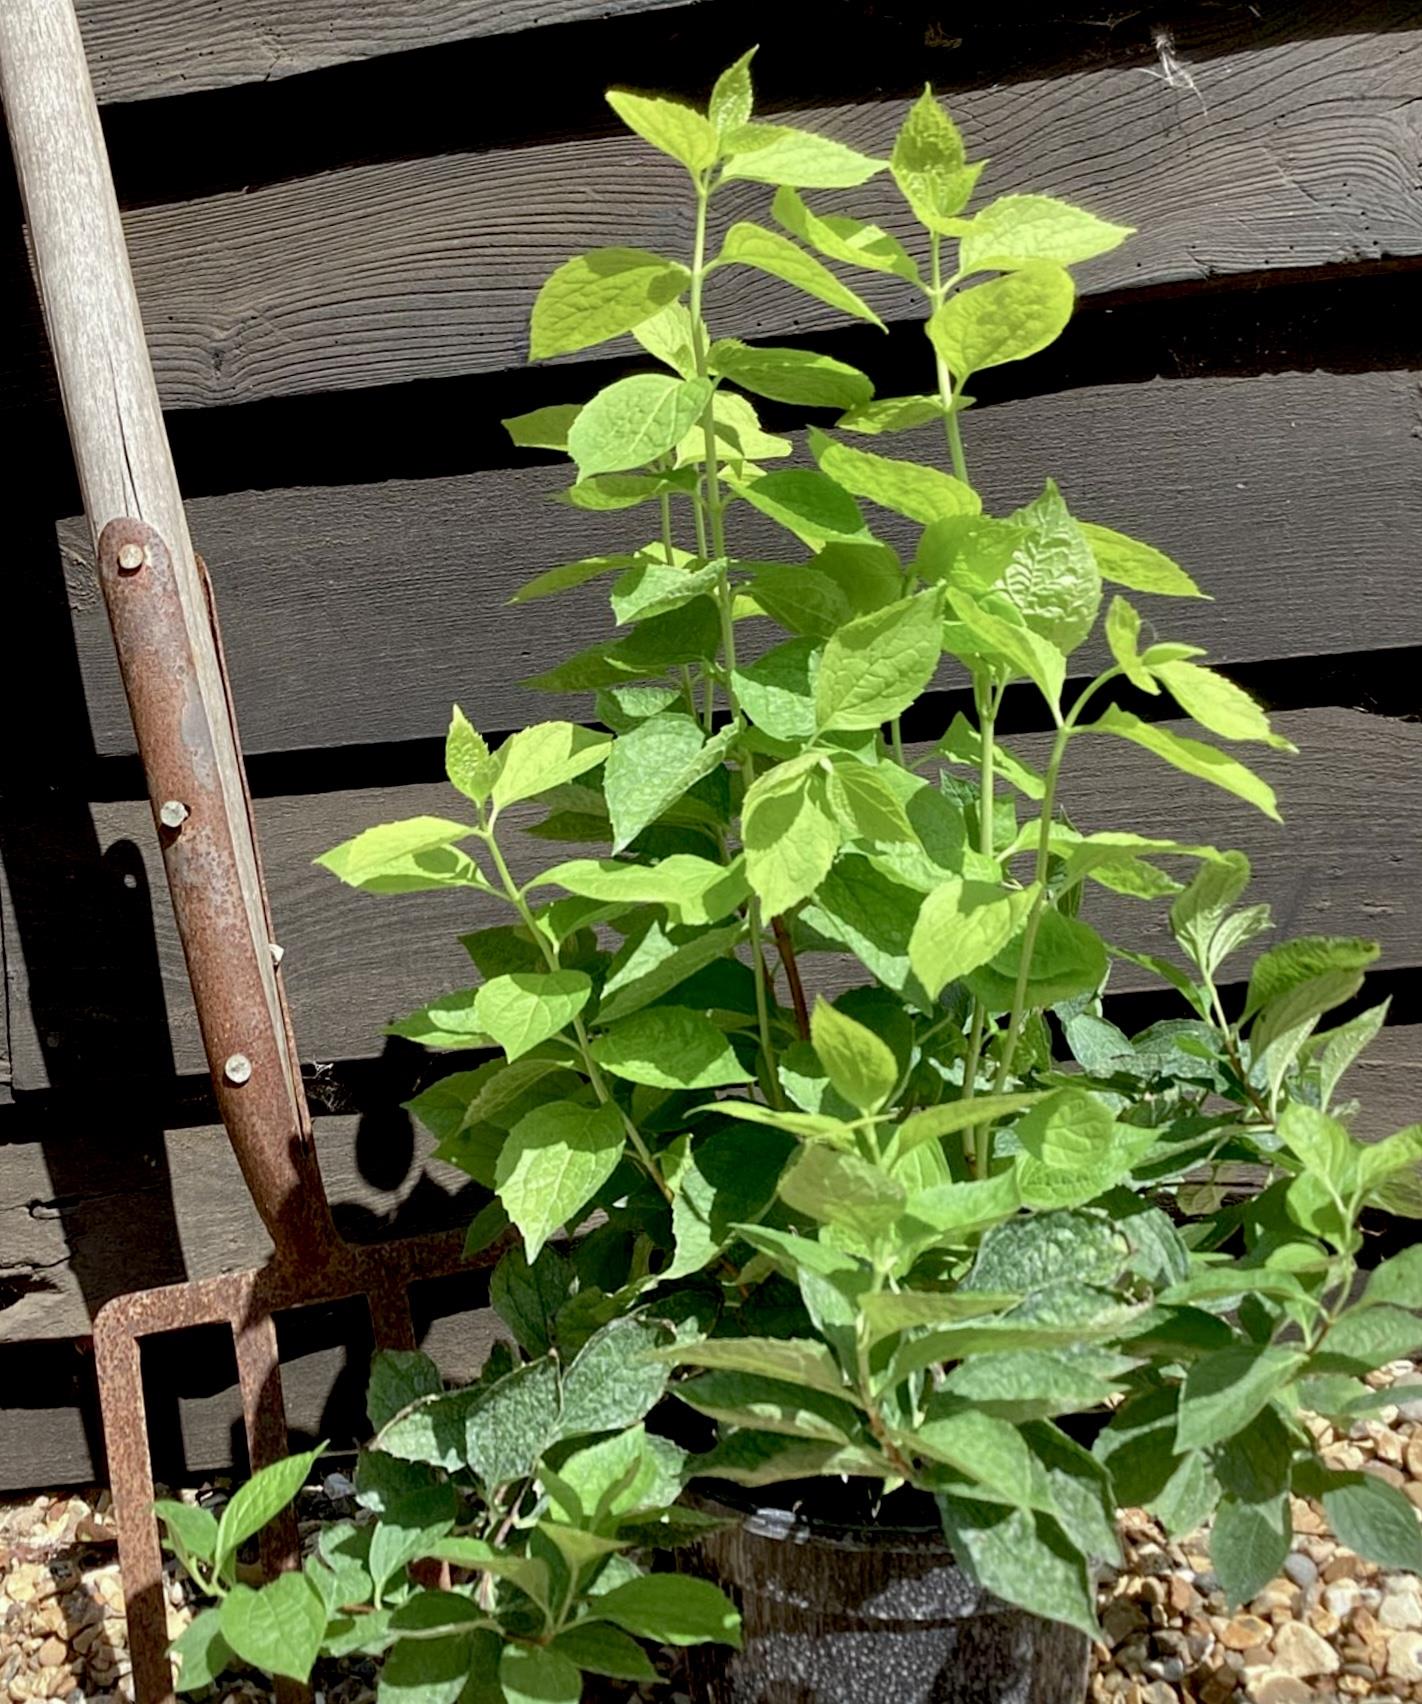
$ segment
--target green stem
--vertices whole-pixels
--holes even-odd
[[[957,410],[958,397],[946,360],[935,351],[936,374],[940,398],[945,408],[945,433],[954,476],[966,484],[969,480]],[[943,278],[941,251],[942,238],[935,233],[931,240],[932,280],[930,295],[935,312],[944,303],[948,287]]]
[[[672,1200],[673,1196],[634,1122],[613,1098],[591,1050],[590,1038],[580,1014],[575,1014],[571,1022],[583,1068],[600,1103],[615,1106],[621,1116],[626,1134],[642,1165],[667,1200]],[[561,967],[556,949],[540,927],[522,892],[514,880],[494,834],[493,820],[480,831],[508,899],[518,913],[525,927],[538,945],[551,972],[557,972]]]
[[[717,564],[716,597],[720,616],[723,683],[729,714],[734,722],[741,716],[734,683],[737,660],[732,591],[730,582],[715,426],[713,390],[702,415],[704,450],[704,493],[696,503],[701,554],[705,558],[708,517],[712,558]],[[772,1034],[762,924],[758,899],[752,894],[747,913],[756,995],[759,1041],[765,1065],[765,1090],[773,1107],[784,1105],[778,1074],[778,1062]],[[696,376],[709,378],[709,337],[702,310],[710,188],[707,179],[698,181],[696,215],[689,301]],[[755,763],[752,751],[744,745],[738,749],[747,789],[755,782]]]
[[[1000,698],[990,681],[986,683],[975,677],[974,691],[979,724],[980,743],[979,804],[979,851],[985,858],[995,856],[995,719]],[[980,998],[975,998],[972,1024],[964,1072],[964,1099],[972,1100],[976,1093],[976,1078],[982,1055],[987,1019],[986,1006]],[[972,1126],[967,1134],[966,1150],[977,1176],[982,1179],[987,1175],[990,1145],[985,1127]]]

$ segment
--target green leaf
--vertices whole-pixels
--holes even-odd
[[[378,1598],[411,1562],[427,1555],[452,1530],[457,1512],[457,1501],[453,1486],[435,1483],[386,1507],[372,1531],[367,1566]]]
[[[744,932],[739,922],[723,928],[708,930],[682,941],[673,941],[655,920],[639,939],[631,938],[623,951],[617,955],[603,985],[598,1012],[598,1021],[607,1026],[657,1001],[691,976],[730,953]]]
[[[1249,1602],[1281,1569],[1292,1543],[1292,1527],[1287,1492],[1265,1502],[1250,1502],[1228,1494],[1220,1499],[1210,1540],[1211,1563],[1228,1600],[1233,1603]]]
[[[683,380],[668,374],[637,374],[609,385],[584,407],[569,433],[568,451],[578,465],[580,478],[641,468],[673,449],[704,413],[712,391],[711,381],[697,378]]]
[[[946,1537],[961,1566],[979,1586],[1028,1611],[1078,1628],[1092,1637],[1100,1637],[1094,1607],[1094,1589],[1085,1560],[1071,1544],[1056,1521],[1047,1515],[955,1495],[939,1494],[938,1503]]]
[[[475,832],[471,825],[428,815],[373,827],[317,858],[315,863],[327,869],[348,885],[373,891],[401,891],[399,884],[422,855],[444,853]]]
[[[1041,913],[1026,986],[1028,1005],[1043,1008],[1095,990],[1106,980],[1107,958],[1104,943],[1090,927],[1049,906]],[[1013,1003],[1026,935],[1016,935],[998,955],[966,977],[967,986],[992,1012],[1009,1011]]]
[[[1422,1310],[1422,1244],[1415,1244],[1381,1263],[1368,1277],[1365,1299],[1369,1304],[1386,1303],[1413,1310]]]
[[[735,340],[718,340],[710,346],[710,371],[760,396],[783,402],[817,407],[854,408],[867,404],[873,393],[872,382],[859,370],[833,358],[810,351],[749,345]]]
[[[587,1003],[592,987],[589,977],[581,971],[561,970],[543,973],[521,972],[498,977],[479,988],[473,1011],[478,1027],[503,1048],[510,1063],[566,1028]]]
[[[940,398],[932,395],[911,395],[868,402],[854,407],[840,417],[836,423],[838,429],[867,435],[877,435],[911,430],[945,418],[946,410]]]
[[[187,1692],[213,1684],[232,1661],[233,1653],[221,1631],[219,1606],[214,1606],[201,1610],[169,1647],[170,1655],[178,1657],[181,1665],[176,1690]]]
[[[741,733],[734,723],[708,740],[693,718],[676,710],[652,716],[616,740],[607,758],[604,780],[604,792],[613,828],[612,852],[621,852],[646,828],[724,761]]]
[[[722,388],[713,393],[712,410],[718,458],[737,478],[754,477],[755,468],[746,466],[766,459],[784,458],[792,454],[794,447],[791,439],[765,432],[752,401],[737,392]],[[675,464],[679,467],[705,462],[705,435],[703,427],[697,426],[675,449]]]
[[[191,1562],[210,1563],[216,1559],[218,1539],[218,1520],[208,1509],[172,1500],[159,1499],[153,1505],[153,1513],[164,1524],[166,1544],[191,1573]]]
[[[366,1411],[372,1430],[378,1432],[410,1404],[441,1392],[444,1386],[438,1368],[428,1356],[418,1351],[382,1350],[373,1357],[367,1391]]]
[[[716,1420],[721,1427],[733,1426],[839,1444],[850,1444],[859,1433],[858,1417],[849,1402],[789,1381],[729,1371],[712,1371],[675,1385],[675,1395],[697,1412]]]
[[[742,1373],[786,1382],[849,1401],[857,1400],[849,1389],[830,1350],[823,1344],[813,1340],[748,1336],[705,1339],[699,1342],[681,1344],[658,1351],[658,1357],[673,1364]]]
[[[556,567],[538,575],[524,584],[509,601],[513,604],[520,604],[560,593],[601,576],[635,567],[649,559],[636,554],[612,554],[592,557]]]
[[[980,605],[965,591],[953,587],[948,594],[953,611],[981,650],[991,659],[1001,658],[1013,672],[1032,680],[1053,708],[1059,706],[1065,678],[1066,658],[1052,643],[1027,627],[1016,614],[1011,620]]]
[[[877,226],[841,216],[821,216],[812,211],[794,189],[787,186],[778,190],[772,206],[773,218],[794,236],[830,259],[845,264],[896,275],[911,283],[920,283],[920,275],[917,267],[900,242]]]
[[[940,635],[941,603],[937,589],[930,589],[857,619],[839,630],[826,646],[816,686],[816,715],[820,728],[846,731],[872,729],[901,714],[917,697],[935,673],[941,651]]]
[[[1152,546],[1098,524],[1083,521],[1078,523],[1091,546],[1103,579],[1141,593],[1182,597],[1205,597],[1194,581],[1169,558]]]
[[[642,1648],[634,1640],[606,1623],[588,1620],[568,1627],[553,1640],[550,1649],[587,1672],[631,1681],[652,1683],[658,1680],[657,1672]]]
[[[1148,723],[1112,704],[1094,723],[1083,724],[1083,731],[1114,734],[1140,746],[1182,772],[1207,781],[1253,805],[1273,820],[1281,821],[1273,789],[1250,770],[1214,747],[1175,733],[1161,725]]]
[[[990,1414],[1018,1422],[1099,1408],[1114,1399],[1120,1388],[1111,1380],[1116,1368],[1112,1358],[1103,1356],[1099,1367],[1087,1352],[1068,1349],[1022,1349],[976,1356],[959,1364],[946,1377],[941,1388]]]
[[[615,619],[621,625],[634,624],[676,609],[697,598],[715,592],[721,571],[715,564],[687,568],[680,565],[643,561],[620,575],[612,588],[610,602]],[[630,692],[652,693],[666,691],[665,703],[672,703],[679,695],[672,690],[652,687],[613,687],[609,691],[623,697]]]
[[[692,279],[686,266],[643,250],[612,247],[574,257],[555,270],[541,288],[532,312],[530,357],[537,360],[590,347],[632,330],[681,295]]]
[[[1227,852],[1221,858],[1204,863],[1184,892],[1172,904],[1169,915],[1172,933],[1193,962],[1211,977],[1232,945],[1225,925],[1232,908],[1246,889],[1252,871],[1248,858],[1241,852]]]
[[[1056,340],[1069,321],[1075,302],[1074,284],[1067,270],[1051,262],[1034,261],[988,282],[960,290],[937,309],[928,322],[929,338],[959,385],[977,371],[1032,356]]]
[[[809,445],[822,470],[843,489],[901,515],[925,524],[950,517],[979,513],[982,501],[970,485],[933,467],[887,457],[839,443],[816,428],[810,428]]]
[[[835,765],[827,783],[831,806],[845,831],[852,838],[882,845],[915,844],[918,837],[893,785],[879,769],[852,759]]]
[[[612,1174],[622,1156],[625,1138],[621,1117],[614,1106],[591,1107],[560,1100],[536,1109],[517,1122],[499,1155],[495,1176],[498,1197],[525,1239],[528,1260],[535,1261],[545,1241],[557,1228],[580,1212]]]
[[[1308,1357],[1292,1350],[1256,1345],[1241,1345],[1201,1357],[1190,1366],[1182,1392],[1175,1445],[1180,1452],[1216,1445],[1246,1427],[1295,1374]]]
[[[1049,480],[1040,496],[1010,517],[1016,537],[1000,578],[1000,592],[1015,606],[1028,628],[1067,655],[1082,643],[1094,624],[1101,600],[1101,581],[1092,551],[1054,482]]]
[[[1319,1372],[1341,1372],[1361,1375],[1376,1369],[1395,1359],[1410,1358],[1422,1347],[1422,1320],[1409,1311],[1386,1305],[1348,1310],[1332,1324],[1311,1361],[1309,1370]]]
[[[483,805],[493,780],[493,765],[487,744],[467,720],[459,706],[455,704],[446,740],[445,757],[446,773],[451,783],[477,806]]]
[[[1422,1532],[1419,1528],[1416,1509],[1401,1491],[1368,1472],[1328,1474],[1321,1498],[1325,1515],[1337,1540],[1352,1551],[1386,1569],[1417,1573],[1422,1572]]]
[[[963,273],[1011,270],[1036,260],[1052,261],[1067,267],[1117,248],[1135,229],[1110,223],[1080,208],[1045,195],[1005,195],[987,206],[970,221],[960,240],[959,263]]]
[[[828,801],[826,777],[821,769],[786,764],[760,775],[745,795],[742,820],[747,876],[768,917],[779,916],[813,893],[829,871],[841,841],[841,832]]]
[[[979,772],[982,761],[982,743],[980,734],[959,711],[934,752]],[[999,741],[994,746],[994,770],[1030,800],[1041,800],[1045,790],[1044,778],[1005,749]]]
[[[967,165],[962,137],[955,125],[928,86],[906,117],[893,146],[890,167],[895,182],[919,222],[940,235],[958,235],[964,223],[958,218],[969,199],[983,164]]]
[[[569,1657],[548,1647],[507,1644],[504,1649],[499,1665],[499,1681],[506,1704],[578,1704],[583,1695],[582,1679],[578,1669]]]
[[[957,1399],[936,1393],[929,1398],[924,1423],[899,1435],[903,1447],[948,1467],[972,1481],[974,1492],[980,1489],[988,1500],[1025,1508],[1037,1507],[1044,1499],[1043,1477],[1016,1426],[961,1404]]]
[[[740,1648],[740,1617],[725,1595],[710,1582],[684,1575],[658,1574],[631,1579],[596,1597],[591,1606],[598,1618],[610,1621],[632,1634],[662,1644],[684,1646],[714,1641]]]
[[[239,1488],[225,1507],[221,1515],[215,1549],[217,1567],[221,1571],[243,1542],[257,1533],[293,1501],[324,1449],[322,1445],[309,1451],[289,1456],[261,1470]]]
[[[1256,740],[1278,749],[1292,752],[1297,749],[1288,741],[1271,730],[1267,715],[1249,695],[1225,677],[1189,661],[1170,661],[1153,666],[1151,671],[1164,685],[1187,715],[1211,732],[1230,740]]]
[[[1129,1243],[1120,1230],[1102,1213],[1083,1211],[1045,1212],[996,1227],[985,1235],[967,1282],[969,1289],[998,1293],[1026,1294],[1074,1283],[1101,1285],[1113,1283],[1125,1269],[1130,1253]]]
[[[598,475],[578,481],[565,491],[555,494],[553,500],[577,509],[592,512],[614,512],[637,506],[654,498],[676,492],[689,493],[694,472],[626,473]]]
[[[1379,943],[1365,939],[1306,935],[1266,950],[1256,961],[1251,971],[1247,996],[1240,1022],[1245,1022],[1265,1005],[1293,989],[1330,971],[1357,972],[1376,962],[1380,952]]]
[[[757,48],[752,47],[717,77],[710,99],[708,114],[719,135],[723,137],[749,122],[753,108],[753,88],[749,65]]]
[[[795,1211],[851,1233],[855,1239],[870,1242],[882,1235],[904,1210],[907,1198],[904,1185],[882,1168],[848,1152],[841,1152],[821,1143],[807,1144],[779,1179],[779,1192],[783,1201]]]
[[[378,1696],[381,1704],[453,1704],[462,1699],[481,1704],[490,1697],[487,1691],[473,1691],[471,1669],[480,1679],[484,1678],[476,1665],[480,1659],[493,1663],[500,1647],[496,1634],[471,1632],[444,1637],[407,1638],[397,1642],[382,1664]],[[491,1649],[480,1649],[485,1639]]]
[[[520,800],[535,797],[576,778],[606,760],[611,744],[610,736],[564,721],[552,721],[534,725],[510,736],[493,758],[499,769],[491,787],[492,804],[501,809]]]
[[[607,1071],[629,1081],[664,1088],[699,1089],[753,1081],[752,1074],[741,1066],[725,1035],[705,1014],[685,1007],[663,1006],[646,1009],[618,1022],[592,1043],[591,1053],[596,1062]]]
[[[1133,686],[1150,695],[1159,695],[1159,686],[1152,673],[1141,664],[1139,653],[1141,622],[1140,614],[1123,598],[1118,595],[1113,598],[1108,610],[1105,631],[1112,657]]]
[[[899,1066],[891,1049],[873,1032],[820,997],[816,1001],[811,1021],[811,1039],[816,1052],[836,1090],[861,1111],[876,1111],[888,1099],[899,1077]]]
[[[797,741],[811,739],[815,733],[814,682],[818,674],[820,649],[812,639],[796,639],[775,647],[733,673],[738,707],[753,724],[776,740]],[[799,571],[812,581],[816,576],[813,568]]]
[[[719,254],[708,270],[735,264],[745,265],[777,278],[840,311],[883,328],[881,319],[864,301],[821,263],[784,236],[747,222],[732,225],[726,236]]]
[[[607,860],[581,859],[560,864],[545,872],[535,885],[557,885],[574,894],[611,903],[664,905],[674,916],[674,921],[690,925],[715,922],[740,907],[749,891],[740,861],[727,866],[689,854],[672,854],[651,866]]]
[[[241,1584],[234,1585],[223,1600],[219,1612],[221,1636],[237,1656],[266,1673],[306,1681],[317,1656],[326,1625],[326,1608],[314,1584],[303,1572],[286,1573],[258,1590]]]
[[[491,1039],[482,1029],[474,1012],[479,990],[467,989],[446,995],[386,1026],[386,1033],[403,1037],[433,1049],[463,1049],[491,1046]]]
[[[944,1136],[957,1133],[974,1125],[987,1124],[1021,1111],[1037,1103],[1043,1096],[1039,1093],[978,1096],[971,1100],[952,1101],[911,1114],[899,1125],[896,1133],[894,1152],[902,1158],[924,1142],[940,1140]]]
[[[534,1262],[529,1263],[523,1249],[515,1245],[502,1256],[489,1281],[489,1302],[523,1350],[532,1357],[547,1355],[557,1342],[556,1316],[575,1290],[575,1281],[569,1262],[553,1247],[545,1247]]]
[[[547,406],[516,417],[507,418],[501,421],[513,444],[518,447],[566,451],[568,432],[581,410],[581,404]]]
[[[695,176],[715,164],[720,144],[717,127],[706,117],[684,103],[660,97],[649,97],[614,88],[606,93],[608,103],[627,127],[655,148],[683,164]]]
[[[855,188],[883,169],[885,163],[838,142],[803,130],[781,125],[746,123],[727,131],[722,140],[722,149],[727,161],[723,176],[726,181],[738,179],[806,188]]]
[[[668,1368],[653,1356],[666,1335],[665,1328],[650,1318],[626,1314],[611,1321],[588,1339],[565,1375],[559,1436],[566,1439],[580,1435],[623,1430],[642,1420],[664,1394]]]
[[[1323,1105],[1329,1104],[1341,1078],[1376,1036],[1386,1020],[1391,1001],[1385,1000],[1354,1018],[1313,1038],[1305,1045],[1304,1061],[1317,1076]]]
[[[909,942],[909,956],[915,975],[934,999],[947,984],[987,964],[1003,950],[1024,927],[1039,890],[1035,884],[1023,890],[1009,890],[994,884],[950,878],[925,898]]]
[[[785,469],[768,473],[753,481],[732,482],[737,493],[758,510],[783,526],[811,548],[817,550],[832,542],[863,543],[871,542],[861,513],[852,496],[824,474],[809,469]]]

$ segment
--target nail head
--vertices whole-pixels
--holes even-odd
[[[144,565],[145,557],[144,548],[136,542],[129,542],[120,547],[117,559],[120,569],[126,572],[134,572]]]
[[[275,965],[280,965],[285,953],[285,948],[275,942],[269,942],[269,948],[272,960]]]
[[[248,1081],[252,1074],[252,1063],[245,1054],[235,1053],[226,1060],[224,1067],[224,1075],[229,1082],[235,1085],[241,1085]]]
[[[159,816],[161,824],[170,829],[178,829],[190,814],[189,808],[179,800],[167,800],[160,807]]]

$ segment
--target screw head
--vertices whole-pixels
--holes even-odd
[[[224,1075],[228,1082],[240,1086],[250,1079],[253,1069],[251,1061],[245,1054],[235,1053],[226,1060],[224,1066]]]
[[[285,948],[276,942],[269,942],[269,948],[273,964],[280,965],[285,955]]]
[[[124,573],[134,573],[145,564],[146,553],[143,547],[134,541],[121,546],[117,558],[118,566]]]
[[[163,826],[174,830],[179,828],[190,814],[189,808],[179,800],[167,800],[160,806],[159,819]]]

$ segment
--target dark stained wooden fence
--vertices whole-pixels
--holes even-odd
[[[468,977],[455,936],[478,908],[440,894],[375,903],[311,869],[314,854],[370,822],[448,804],[439,784],[441,735],[453,697],[490,733],[538,714],[517,679],[569,652],[604,618],[597,595],[527,612],[502,601],[532,571],[626,536],[626,517],[582,517],[544,503],[559,473],[506,447],[500,415],[588,394],[628,352],[523,372],[526,318],[539,280],[576,249],[613,240],[680,251],[690,239],[678,170],[616,131],[600,95],[610,81],[694,92],[753,40],[763,102],[867,149],[885,149],[909,96],[931,79],[991,164],[991,189],[1045,188],[1141,228],[1129,246],[1084,268],[1082,309],[1057,351],[980,384],[969,453],[991,503],[1016,505],[1056,475],[1079,512],[1160,542],[1220,596],[1169,611],[1171,634],[1201,643],[1276,709],[1303,758],[1268,762],[1286,809],[1283,829],[1116,750],[1083,752],[1071,793],[1081,823],[1125,821],[1247,847],[1283,928],[1379,935],[1392,1021],[1357,1077],[1362,1129],[1379,1133],[1422,1113],[1422,313],[1422,4],[997,8],[1002,20],[914,0],[379,0],[78,0],[195,541],[214,572],[323,1163],[342,1224],[362,1237],[459,1221],[470,1207],[398,1104],[441,1066],[380,1035],[389,1017]],[[100,1471],[86,1334],[95,1309],[117,1291],[254,1263],[265,1245],[207,1098],[196,1030],[73,482],[9,185],[0,402],[7,441],[0,799],[0,1487],[78,1480]],[[903,388],[919,389],[922,342],[901,294],[867,285],[887,337],[744,274],[715,278],[709,304],[722,333],[820,341]],[[174,1475],[232,1460],[231,1355],[190,1342],[152,1357],[164,1462]],[[361,1337],[346,1314],[290,1322],[294,1423],[349,1438],[361,1379]],[[454,1372],[476,1364],[490,1335],[477,1286],[455,1283],[423,1298],[431,1345]],[[1155,1015],[1159,999],[1122,977],[1111,997],[1127,1021]],[[894,227],[892,197],[879,182],[840,199]],[[1008,703],[1007,718],[1029,752],[1042,736],[1029,705]],[[1159,929],[1122,909],[1106,922],[1144,943]],[[747,185],[725,198],[727,217],[764,199]],[[936,719],[962,687],[946,676]]]

